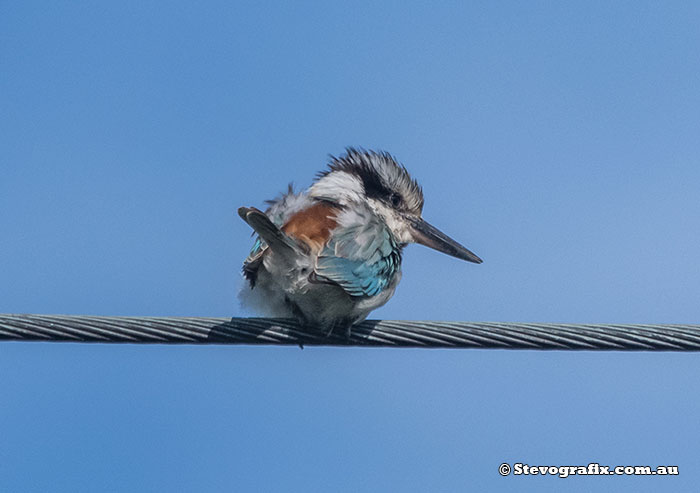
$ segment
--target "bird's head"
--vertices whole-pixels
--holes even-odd
[[[348,207],[358,203],[365,203],[384,221],[395,237],[402,244],[419,243],[460,259],[476,263],[483,262],[479,257],[431,225],[422,218],[424,200],[421,187],[410,175],[404,166],[400,164],[388,153],[347,148],[345,155],[331,158],[328,170],[320,173],[318,179],[311,187],[309,193],[311,197],[330,201]]]

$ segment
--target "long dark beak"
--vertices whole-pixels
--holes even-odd
[[[411,218],[413,233],[414,238],[416,242],[434,249],[454,257],[478,264],[482,263],[482,259],[469,250],[434,227],[421,218]]]

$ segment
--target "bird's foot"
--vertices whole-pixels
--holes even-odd
[[[348,319],[342,319],[334,322],[331,326],[330,331],[329,329],[325,337],[330,337],[334,331],[341,330],[347,340],[349,340],[351,336],[352,320]]]

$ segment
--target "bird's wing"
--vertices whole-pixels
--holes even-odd
[[[380,220],[366,207],[361,207],[343,211],[337,218],[338,222],[329,239],[318,255],[314,271],[310,277],[311,282],[331,282],[340,286],[351,296],[357,297],[377,295],[387,287],[400,269],[401,257],[401,249],[393,236],[384,223]]]
[[[263,259],[264,252],[267,248],[267,244],[258,236],[257,236],[250,252],[246,259],[244,260],[242,270],[244,276],[250,283],[253,288],[257,279],[257,273]]]
[[[284,253],[293,254],[302,251],[301,246],[277,227],[265,213],[255,208],[250,208],[242,207],[238,209],[239,215],[250,225],[265,243],[280,253]],[[259,248],[262,249],[262,244]]]
[[[269,207],[264,214],[256,208],[240,208],[238,213],[257,233],[252,249],[243,264],[243,273],[253,286],[257,277],[257,272],[262,262],[265,253],[269,247],[265,237],[281,239],[280,245],[288,245],[288,239],[278,231],[289,217],[309,203],[309,198],[304,194],[295,194],[290,183],[286,193],[273,200],[267,201]],[[282,250],[286,250],[286,246],[282,246]],[[262,235],[258,229],[264,231]]]

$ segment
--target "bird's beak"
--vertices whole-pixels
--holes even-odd
[[[466,248],[421,218],[411,218],[411,222],[414,240],[418,243],[429,247],[454,257],[478,264],[482,263],[482,259]]]

